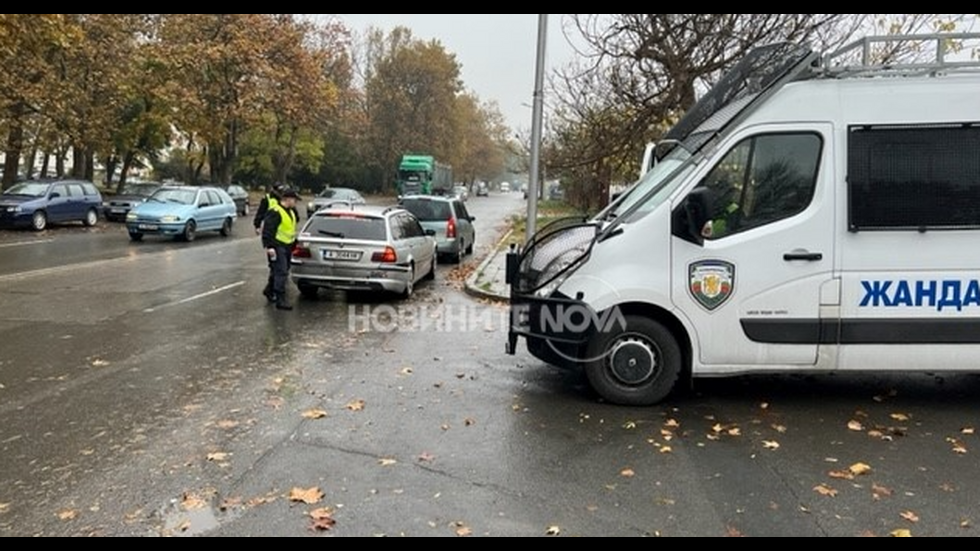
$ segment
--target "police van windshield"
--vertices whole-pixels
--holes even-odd
[[[684,179],[684,175],[688,172],[693,165],[691,161],[692,155],[683,147],[678,146],[640,179],[602,218],[609,220],[617,219],[627,213],[632,214],[631,221],[655,209],[667,199]]]

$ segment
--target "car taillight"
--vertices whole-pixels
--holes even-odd
[[[383,252],[374,253],[372,256],[372,262],[386,264],[390,264],[397,263],[398,260],[396,251],[391,247],[386,247]]]
[[[448,222],[447,229],[447,239],[455,239],[457,236],[457,227],[456,222],[454,218],[450,218]]]
[[[312,254],[310,249],[306,246],[302,244],[297,243],[294,247],[292,253],[293,258],[304,259],[308,259],[312,258]]]

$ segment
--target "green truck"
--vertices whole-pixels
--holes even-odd
[[[437,161],[430,155],[404,155],[399,165],[396,184],[399,196],[424,195],[448,195],[452,193],[454,183],[451,166]]]

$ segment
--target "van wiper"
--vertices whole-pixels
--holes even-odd
[[[343,233],[333,232],[328,231],[324,230],[318,230],[318,233],[325,236],[340,239],[344,239],[347,237]]]

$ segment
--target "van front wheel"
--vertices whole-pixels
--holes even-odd
[[[648,318],[636,316],[625,316],[626,328],[619,327],[597,334],[590,343],[585,371],[592,387],[601,397],[613,403],[630,406],[649,406],[661,402],[673,391],[682,371],[682,352],[677,340],[665,326]]]

